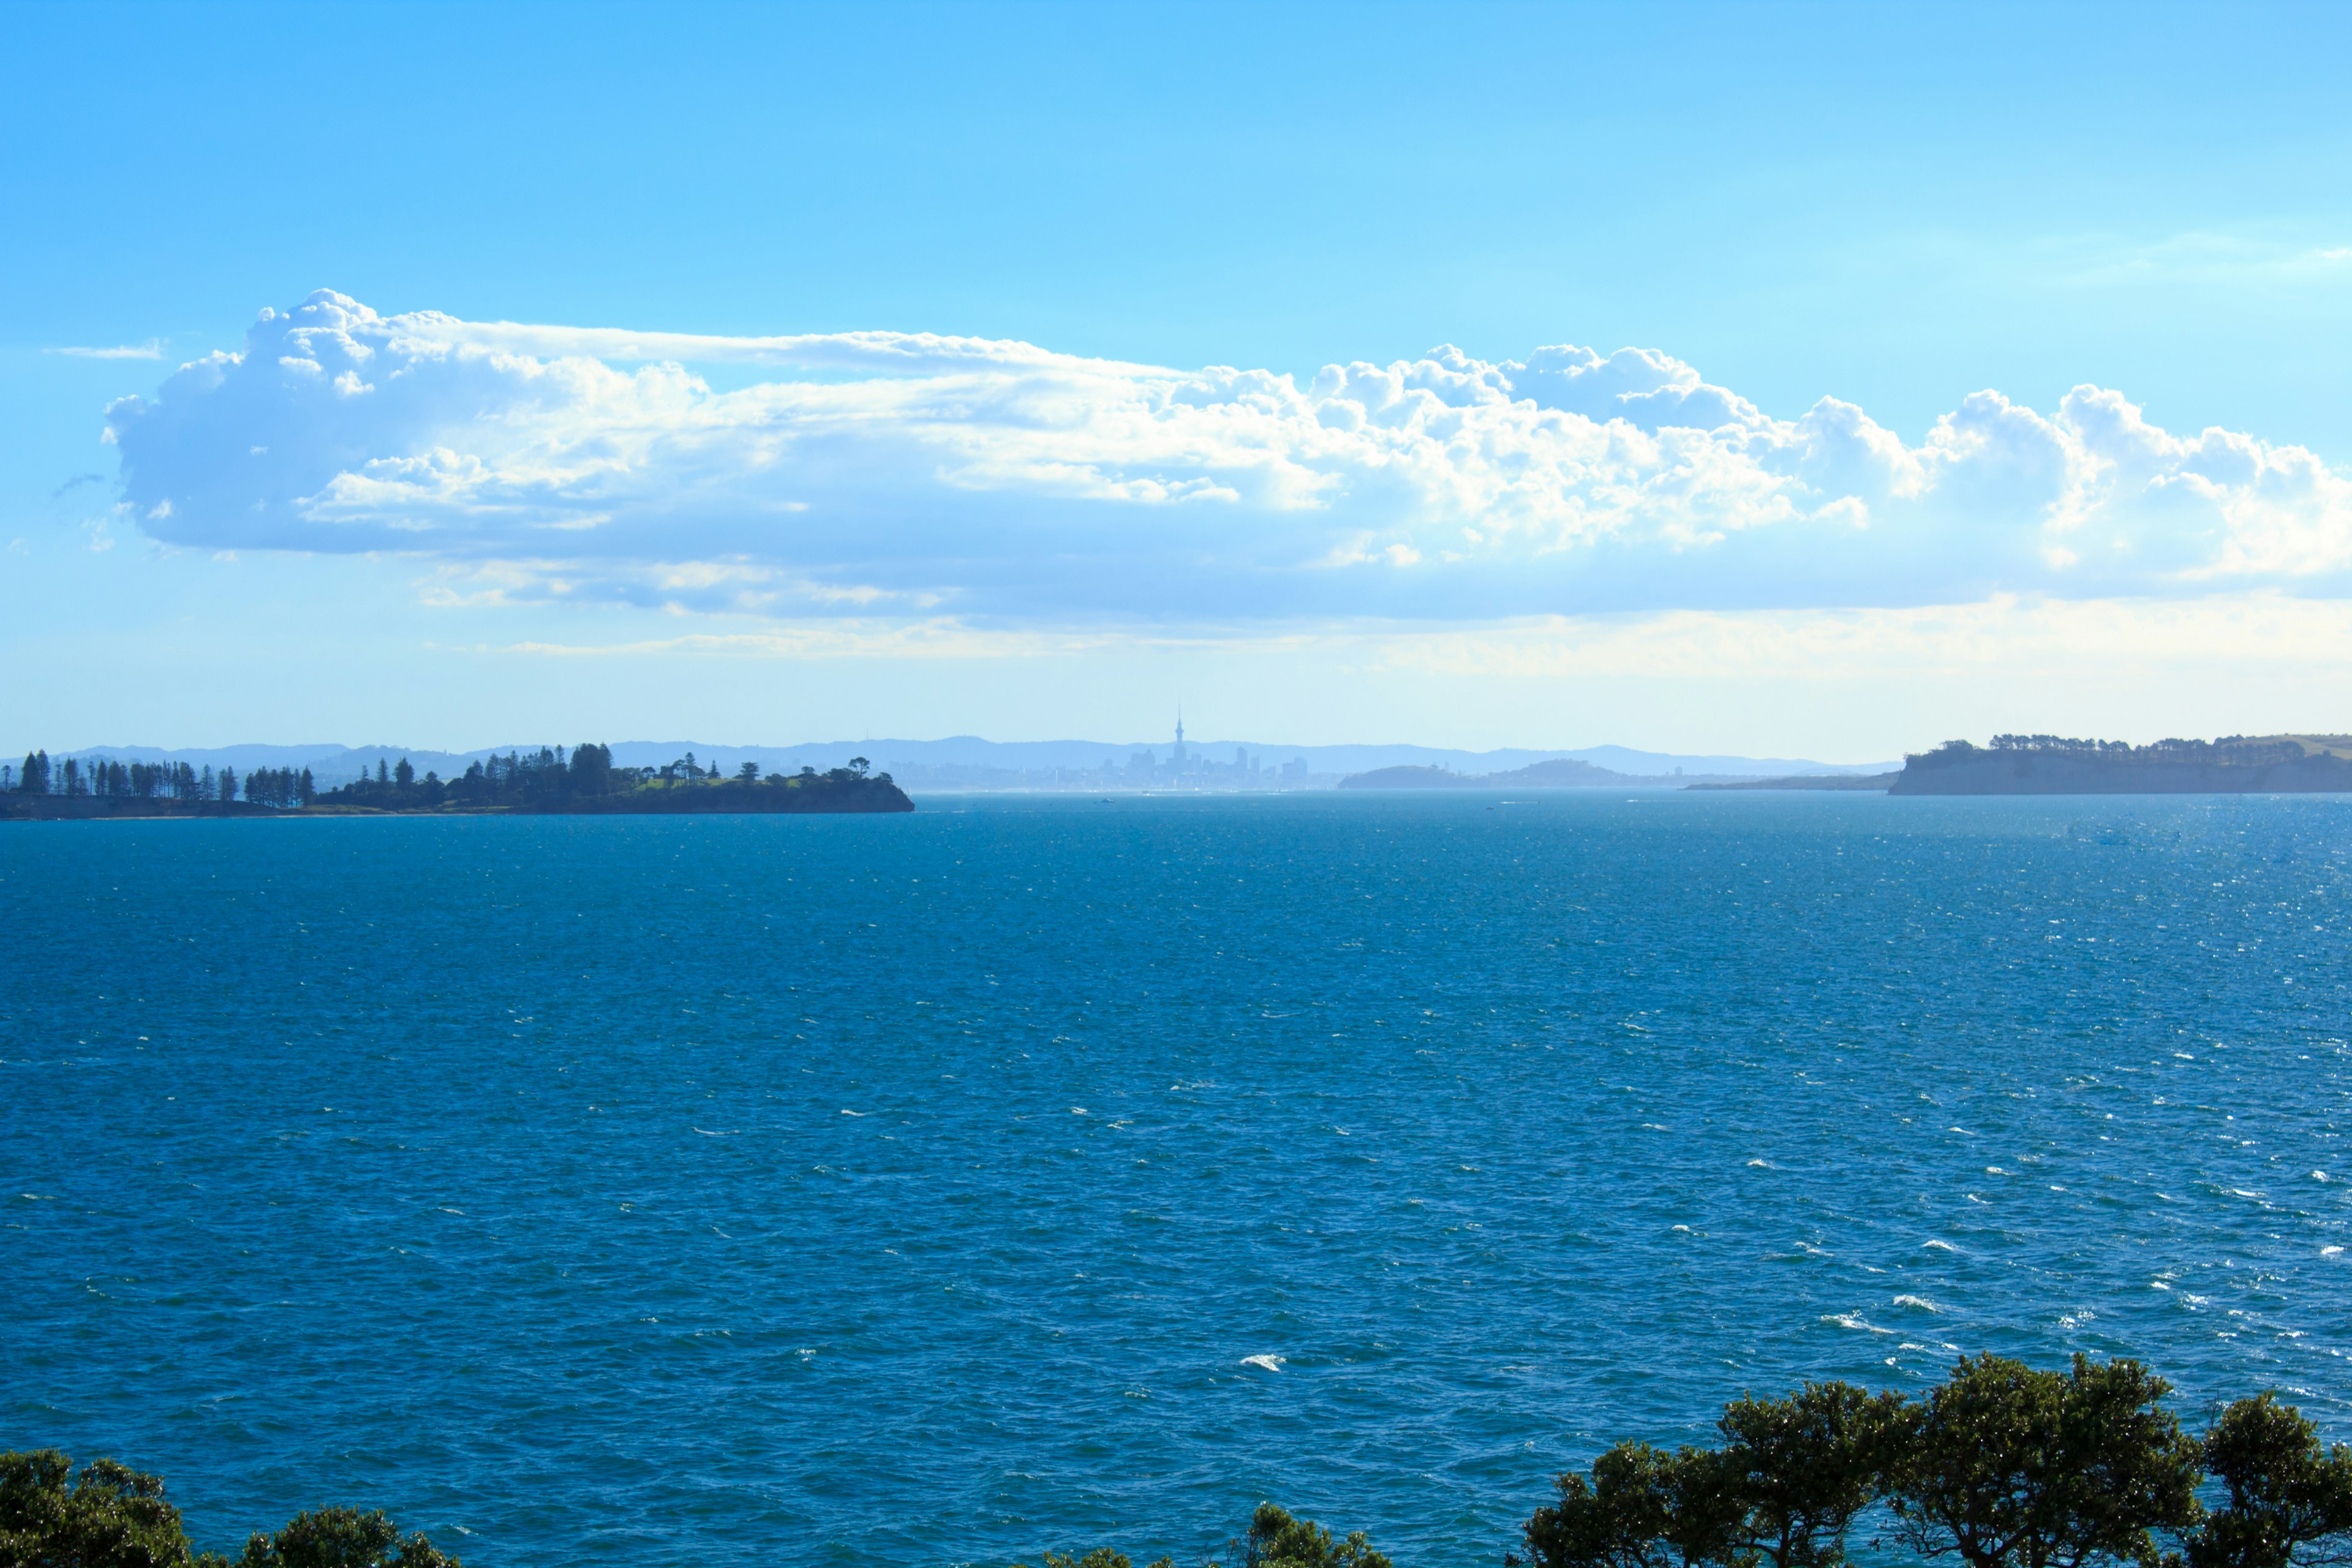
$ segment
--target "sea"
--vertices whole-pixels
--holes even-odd
[[[2316,796],[1938,799],[1749,791],[920,799],[914,816],[40,823],[0,826],[0,1447],[112,1456],[163,1476],[199,1546],[220,1550],[329,1502],[380,1508],[472,1564],[1003,1564],[1101,1544],[1189,1564],[1223,1552],[1263,1499],[1370,1538],[1406,1568],[1496,1567],[1558,1476],[1619,1438],[1705,1442],[1725,1401],[1832,1377],[1918,1393],[1965,1355],[2140,1357],[2173,1382],[2183,1419],[2268,1387],[2352,1438],[2352,1148],[2345,1143],[2352,972],[2352,801]]]

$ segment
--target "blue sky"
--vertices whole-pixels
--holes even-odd
[[[1181,696],[1203,733],[1292,740],[1732,750],[1865,758],[1996,728],[2158,734],[2351,727],[2352,214],[2340,8],[1742,6],[25,8],[13,13],[0,256],[0,612],[10,678],[0,745],[323,740],[452,747],[598,734],[764,742],[856,734],[1148,735]]]

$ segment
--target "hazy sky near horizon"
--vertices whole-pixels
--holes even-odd
[[[322,740],[440,747],[650,734],[753,744],[859,735],[1127,736],[1156,732],[1181,699],[1197,731],[1290,741],[1725,751],[1856,759],[2012,728],[2123,737],[2352,726],[2352,133],[2339,79],[2352,19],[2332,7],[1686,5],[1218,8],[1214,6],[57,8],[12,11],[0,365],[0,747]]]

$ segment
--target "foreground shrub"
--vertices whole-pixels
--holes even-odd
[[[1391,1568],[1390,1558],[1371,1548],[1365,1533],[1358,1531],[1336,1541],[1330,1531],[1309,1520],[1297,1519],[1277,1505],[1263,1502],[1255,1511],[1246,1533],[1231,1543],[1226,1568]],[[1078,1557],[1048,1552],[1044,1558],[1045,1568],[1132,1568],[1129,1557],[1108,1547],[1098,1547]],[[1173,1559],[1162,1556],[1149,1568],[1173,1568]],[[1217,1568],[1213,1559],[1202,1568]]]
[[[2352,1450],[2340,1444],[2324,1450],[2313,1423],[2267,1393],[2230,1405],[2202,1442],[2205,1468],[2224,1485],[2228,1501],[2186,1545],[2188,1568],[2288,1568],[2302,1550],[2352,1532]]]
[[[275,1535],[256,1532],[236,1562],[217,1553],[193,1553],[178,1510],[164,1499],[163,1480],[104,1458],[91,1461],[69,1489],[70,1459],[57,1449],[0,1453],[0,1568],[463,1568],[458,1560],[437,1551],[421,1532],[404,1537],[383,1513],[335,1507],[299,1514]]]
[[[2103,1559],[2154,1568],[2160,1557],[2152,1531],[2189,1531],[2203,1515],[2194,1492],[2201,1475],[2201,1447],[2181,1432],[2177,1418],[2157,1407],[2170,1385],[2132,1360],[2095,1365],[2077,1353],[2068,1373],[2043,1372],[1990,1354],[1961,1362],[1948,1381],[1928,1394],[1898,1466],[1891,1499],[1904,1541],[1924,1555],[1957,1554],[1969,1568],[2037,1568]]]
[[[404,1538],[384,1514],[345,1508],[330,1508],[299,1514],[274,1537],[257,1532],[248,1540],[239,1568],[462,1568],[458,1561],[436,1550],[421,1532]]]
[[[71,1459],[58,1449],[0,1453],[0,1568],[183,1568],[194,1561],[178,1510],[164,1499],[163,1479],[102,1458],[89,1462],[70,1489]]]
[[[1557,1478],[1557,1501],[1536,1510],[1522,1531],[1536,1568],[1841,1568],[1854,1521],[1882,1507],[1895,1540],[1927,1559],[1954,1557],[1967,1568],[2318,1568],[2352,1560],[2352,1447],[2322,1447],[2313,1424],[2268,1393],[2227,1405],[2202,1439],[2190,1437],[2161,1404],[2171,1386],[2134,1360],[2095,1364],[2079,1354],[2063,1372],[1990,1355],[1961,1360],[1945,1383],[1917,1400],[1839,1383],[1812,1384],[1781,1400],[1737,1400],[1717,1423],[1722,1447],[1666,1450],[1621,1441],[1580,1472]],[[2209,1513],[2197,1494],[2209,1477],[2221,1483],[2226,1504]]]

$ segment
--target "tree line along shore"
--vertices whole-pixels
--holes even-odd
[[[2220,1407],[2201,1434],[2190,1434],[2163,1404],[2171,1386],[2137,1361],[2074,1359],[2061,1371],[1988,1354],[1962,1360],[1942,1384],[1916,1397],[1837,1382],[1811,1383],[1781,1398],[1738,1397],[1723,1409],[1711,1447],[1622,1442],[1554,1483],[1553,1497],[1525,1521],[1512,1568],[1843,1568],[1851,1538],[1866,1529],[1874,1559],[1892,1549],[1969,1568],[2322,1568],[2352,1556],[2352,1447],[2322,1444],[2314,1423],[2268,1392]],[[404,1535],[381,1513],[338,1507],[299,1514],[283,1531],[252,1535],[239,1559],[194,1551],[160,1479],[101,1458],[72,1483],[66,1455],[47,1449],[0,1455],[0,1568],[461,1568],[421,1534]],[[1266,1502],[1224,1552],[1223,1568],[1392,1568],[1363,1531],[1343,1535]],[[1127,1554],[1108,1546],[1043,1555],[1045,1568],[1133,1568]]]
[[[1904,768],[1890,783],[1890,793],[1899,795],[2352,793],[2352,735],[2230,736],[2212,741],[2168,739],[2144,745],[2036,734],[2001,734],[1981,748],[1965,741],[1950,741],[1928,752],[1906,756]]]
[[[752,762],[728,774],[696,763],[693,752],[660,767],[615,767],[608,746],[591,743],[478,759],[460,775],[445,781],[430,770],[419,777],[407,759],[322,791],[308,768],[253,769],[240,778],[231,768],[99,758],[50,758],[44,750],[27,755],[21,768],[0,763],[0,819],[320,815],[909,812],[914,806],[887,773],[873,773],[866,758],[832,770],[766,774]]]

